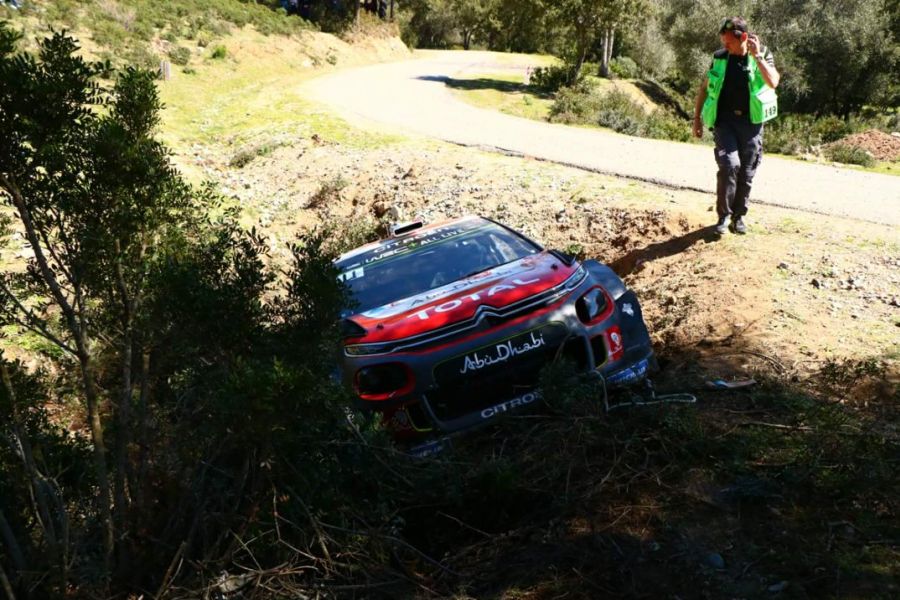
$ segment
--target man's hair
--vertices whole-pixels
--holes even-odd
[[[745,19],[739,16],[735,16],[733,17],[728,17],[723,20],[720,27],[719,33],[724,34],[730,31],[737,37],[741,37],[743,33],[747,33],[748,31],[747,23]]]

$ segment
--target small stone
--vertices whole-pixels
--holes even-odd
[[[711,553],[704,558],[704,564],[715,569],[725,569],[725,563],[724,559],[720,554],[716,553]]]
[[[782,262],[776,267],[781,270],[785,270],[789,269],[789,265],[787,263],[783,262]]]
[[[811,281],[812,286],[820,290],[823,286],[822,282],[819,279],[815,278]]]

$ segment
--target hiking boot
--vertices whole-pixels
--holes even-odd
[[[718,222],[715,228],[715,233],[719,235],[723,235],[727,232],[728,228],[728,217],[721,217]]]
[[[738,217],[734,219],[733,218],[731,226],[734,233],[739,234],[746,234],[747,230],[746,226],[740,217]]]

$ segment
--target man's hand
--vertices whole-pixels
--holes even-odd
[[[761,51],[762,46],[758,36],[755,34],[749,34],[747,42],[748,50],[753,56],[757,56]]]
[[[703,132],[703,125],[701,120],[699,117],[695,117],[693,121],[692,134],[698,139],[702,138]]]

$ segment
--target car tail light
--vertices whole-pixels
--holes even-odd
[[[355,388],[361,399],[373,401],[383,401],[409,393],[414,388],[414,379],[411,371],[407,366],[399,363],[388,363],[362,368],[355,375]]]
[[[589,290],[576,301],[576,312],[579,320],[586,324],[591,324],[599,320],[609,312],[610,305],[605,294],[602,289],[598,287],[594,287]]]

